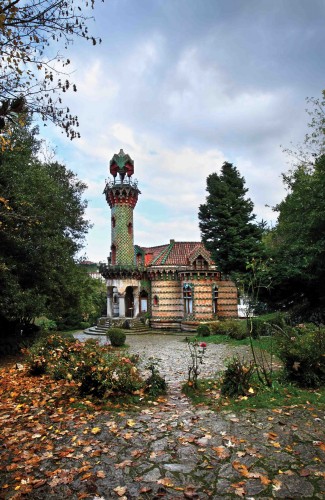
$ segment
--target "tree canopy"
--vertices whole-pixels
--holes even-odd
[[[86,13],[94,7],[95,0],[3,0],[0,4],[0,130],[5,126],[6,120],[13,120],[22,112],[28,111],[40,115],[44,121],[49,120],[63,128],[69,138],[80,136],[76,129],[78,125],[78,119],[63,103],[62,96],[70,89],[76,91],[76,85],[71,81],[67,72],[70,60],[59,52],[54,53],[49,50],[55,43],[66,49],[73,41],[77,37],[90,41],[94,45],[100,41],[89,33],[88,24],[90,17]]]
[[[307,100],[313,107],[307,111],[311,118],[309,125],[310,131],[305,137],[304,144],[293,151],[287,150],[294,162],[289,172],[283,175],[283,180],[287,190],[287,195],[274,209],[278,214],[277,224],[265,237],[266,251],[270,258],[268,271],[272,282],[271,293],[265,295],[265,299],[275,307],[296,310],[297,314],[301,319],[312,318],[317,321],[324,321],[325,295],[325,146],[325,90],[320,98],[311,98]]]
[[[245,272],[247,263],[255,256],[259,255],[262,230],[260,226],[254,222],[253,203],[246,195],[248,190],[245,186],[245,181],[235,166],[225,161],[221,169],[221,174],[213,173],[207,177],[207,187],[208,195],[205,203],[199,206],[199,225],[201,232],[202,240],[220,269],[223,273],[228,274],[235,272]]]
[[[76,253],[81,247],[89,226],[85,216],[86,203],[82,198],[86,186],[67,167],[55,162],[41,162],[38,156],[39,144],[35,130],[31,130],[27,127],[16,127],[13,132],[12,139],[14,147],[1,154],[0,186],[0,315],[8,320],[28,323],[37,316],[44,314],[51,316],[61,315],[68,309],[74,308],[78,310],[82,296],[81,289],[85,273],[75,260]]]

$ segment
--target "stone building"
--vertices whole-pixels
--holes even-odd
[[[111,251],[107,265],[102,265],[100,270],[107,283],[107,316],[113,318],[129,318],[141,316],[150,316],[153,328],[188,330],[193,328],[200,322],[211,321],[218,318],[237,317],[237,290],[234,283],[222,277],[210,254],[201,242],[178,242],[172,239],[166,244],[150,247],[134,245],[133,214],[140,192],[137,182],[133,181],[134,161],[121,149],[110,161],[110,172],[113,177],[111,181],[107,182],[104,191],[107,202],[111,210]]]

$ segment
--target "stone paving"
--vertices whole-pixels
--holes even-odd
[[[149,408],[113,415],[108,412],[100,412],[93,414],[91,422],[82,422],[79,432],[87,433],[91,427],[97,426],[101,431],[92,439],[91,452],[88,457],[95,477],[104,476],[97,480],[92,499],[120,498],[124,500],[128,499],[239,498],[286,498],[290,499],[311,498],[325,499],[325,419],[323,411],[312,408],[307,403],[305,408],[292,407],[270,410],[247,411],[236,414],[225,411],[216,413],[204,407],[194,407],[180,391],[180,382],[186,379],[188,357],[183,337],[171,335],[146,335],[140,337],[128,336],[127,341],[131,351],[147,357],[153,356],[161,358],[161,370],[169,384],[168,396],[152,404]],[[207,364],[203,365],[202,375],[210,375],[222,367],[225,357],[233,355],[235,351],[241,354],[247,353],[247,348],[235,349],[228,346],[208,345]],[[51,498],[80,497],[81,484],[87,494],[92,482],[70,484],[66,493],[62,492]]]

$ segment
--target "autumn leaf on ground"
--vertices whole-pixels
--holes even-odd
[[[272,432],[268,432],[270,433],[264,434],[267,436],[268,440],[275,440],[278,436],[278,434]]]
[[[195,498],[199,498],[199,496],[196,491],[194,487],[188,486],[184,491],[183,495],[185,496],[183,497],[190,499]]]
[[[273,479],[272,483],[272,487],[274,491],[277,491],[281,489],[282,483],[282,482],[276,479]]]
[[[126,423],[127,427],[133,427],[137,424],[136,423],[134,420],[130,419],[128,419]]]
[[[121,469],[125,468],[126,466],[130,466],[132,465],[132,461],[128,459],[127,459],[122,462],[117,464],[115,464],[115,468],[118,469],[120,468]]]
[[[212,447],[212,450],[216,452],[217,456],[222,459],[225,459],[229,457],[230,455],[230,451],[224,446],[219,446],[217,447]]]
[[[323,451],[325,451],[325,443],[320,441],[314,441],[313,444],[318,447]]]
[[[94,427],[91,431],[91,433],[95,435],[101,432],[101,428],[99,427]]]
[[[157,483],[162,484],[164,486],[168,487],[172,487],[174,486],[170,478],[162,478],[157,481]]]
[[[127,491],[127,487],[123,486],[123,487],[121,486],[117,486],[119,487],[114,488],[114,492],[116,492],[119,497],[125,496],[124,495],[126,492]]]
[[[235,489],[235,493],[236,495],[241,497],[245,497],[246,493],[245,487],[245,483],[246,482],[242,481],[238,483],[235,483],[231,484],[231,487]]]
[[[140,494],[146,493],[150,493],[152,490],[152,488],[144,486],[144,487],[141,488],[139,492],[140,492]]]
[[[249,477],[249,471],[245,464],[243,464],[238,461],[234,461],[232,464],[233,468],[238,472],[244,477]]]
[[[96,472],[96,476],[99,478],[105,478],[106,476],[106,475],[104,471],[101,470]]]

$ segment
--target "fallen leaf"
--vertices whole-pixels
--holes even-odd
[[[118,469],[123,469],[127,466],[131,466],[132,465],[132,461],[128,459],[127,459],[122,462],[117,464],[115,464],[115,468]]]
[[[195,498],[199,498],[199,496],[196,491],[194,487],[188,486],[184,491],[183,495],[185,496],[183,497],[190,499]]]
[[[99,478],[105,478],[106,476],[106,475],[104,471],[101,470],[96,472],[96,476]]]
[[[244,477],[249,477],[249,471],[245,464],[243,464],[238,461],[234,461],[232,464],[233,468],[238,472]]]
[[[219,446],[217,447],[212,447],[212,450],[216,452],[217,456],[222,459],[225,459],[229,457],[230,455],[230,451],[224,446]]]
[[[100,433],[101,432],[101,428],[99,427],[94,427],[91,431],[91,433],[95,435]]]
[[[162,478],[157,481],[157,483],[162,484],[164,486],[168,487],[172,487],[174,486],[170,478]]]
[[[152,488],[144,486],[144,487],[141,488],[139,492],[140,492],[140,494],[144,493],[148,493],[152,491]]]
[[[123,487],[121,486],[117,486],[119,487],[114,488],[114,492],[116,492],[119,497],[125,496],[124,495],[126,492],[127,491],[127,487],[123,486]]]

